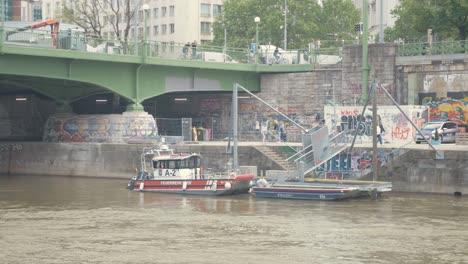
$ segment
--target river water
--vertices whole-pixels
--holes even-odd
[[[126,180],[41,176],[0,176],[0,263],[219,263],[439,263],[468,263],[468,197],[455,197],[448,195],[389,194],[378,200],[356,200],[333,202],[301,201],[260,199],[247,194],[223,197],[182,196],[131,192],[125,189]]]

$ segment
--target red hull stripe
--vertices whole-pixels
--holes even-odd
[[[237,175],[235,178],[235,180],[251,180],[255,177],[254,176],[253,174],[247,174],[243,175]]]

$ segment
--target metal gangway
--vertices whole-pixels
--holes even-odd
[[[340,132],[334,131],[330,134],[327,126],[318,127],[302,135],[302,143],[303,145],[302,150],[288,158],[287,161],[292,161],[296,163],[297,170],[293,173],[289,173],[298,179],[303,181],[305,176],[306,175],[312,172],[333,158],[347,149],[351,142],[351,138],[356,130],[342,131]]]

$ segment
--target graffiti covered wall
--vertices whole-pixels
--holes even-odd
[[[359,140],[363,142],[372,142],[372,126],[373,122],[372,117],[372,111],[367,108],[363,116],[362,114],[363,106],[336,106],[335,108],[332,106],[325,106],[324,110],[324,114],[327,126],[332,130],[337,129],[332,125],[340,126],[342,130],[351,130],[356,129],[359,137]],[[413,140],[416,131],[411,124],[395,106],[379,106],[377,113],[380,117],[385,130],[385,133],[383,138],[384,142],[397,143],[404,143]],[[428,121],[429,110],[427,106],[401,106],[406,115],[420,128],[422,124]]]
[[[94,115],[58,115],[49,117],[44,128],[44,132],[43,141],[48,142],[85,142],[108,143],[121,143],[128,142],[129,139],[146,139],[155,138],[158,132],[155,120],[152,116],[144,112],[138,113],[126,112],[122,114]]]

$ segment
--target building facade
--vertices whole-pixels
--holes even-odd
[[[383,8],[383,12],[382,21],[384,29],[388,27],[393,27],[395,23],[396,19],[392,16],[391,11],[399,5],[402,0],[368,0],[368,27],[371,43],[380,32],[381,14],[381,8]],[[360,10],[362,15],[363,0],[352,0],[355,6]]]
[[[137,34],[142,38],[146,21],[147,36],[149,40],[154,41],[180,43],[193,42],[202,43],[213,40],[212,25],[216,17],[222,13],[222,6],[223,0],[138,0],[138,30]],[[56,18],[60,16],[61,6],[70,4],[70,0],[42,0],[42,14],[43,18]],[[101,18],[106,22],[102,32],[104,37],[114,38],[117,35],[112,26],[118,16],[120,21],[123,21],[123,14],[114,14],[102,12]],[[114,1],[102,1],[103,9],[110,8],[110,3],[114,3]],[[135,33],[133,25],[129,34],[132,39]],[[130,9],[134,9],[134,0],[127,0],[132,5]],[[122,35],[123,31],[118,33]]]

